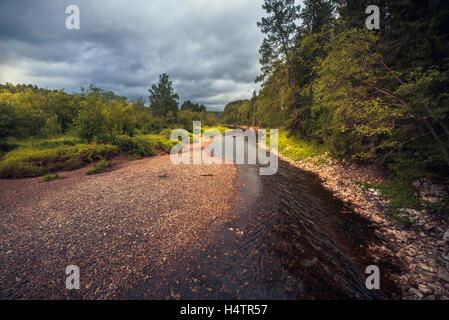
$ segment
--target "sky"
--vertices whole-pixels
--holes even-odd
[[[51,89],[63,89],[67,92],[79,92],[81,86],[87,87],[91,84],[130,98],[147,97],[149,87],[158,80],[159,74],[167,73],[172,81],[175,91],[180,97],[180,105],[184,100],[205,104],[209,110],[221,110],[228,101],[249,98],[254,90],[261,87],[253,81],[260,71],[258,50],[264,36],[256,24],[264,14],[262,7],[263,0],[86,0],[54,0],[26,1],[0,0],[0,83],[29,83]],[[80,30],[70,30],[66,29],[66,20],[69,15],[64,12],[69,5],[78,5],[80,12]]]

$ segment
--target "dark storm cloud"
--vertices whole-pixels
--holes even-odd
[[[213,108],[222,107],[228,100],[249,97],[255,88],[254,79],[259,73],[258,50],[263,36],[255,25],[262,15],[262,0],[217,0],[139,1],[135,0],[113,1],[102,0],[88,1],[11,1],[0,1],[0,82],[31,83],[50,88],[65,88],[69,91],[76,91],[90,83],[131,97],[146,96],[148,87],[157,80],[158,75],[165,72],[169,74],[182,101],[188,99],[205,104]],[[81,30],[67,30],[65,26],[65,7],[72,4],[79,6],[81,14]]]

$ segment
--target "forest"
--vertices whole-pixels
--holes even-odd
[[[281,137],[280,143],[293,145],[297,143],[309,146],[314,150],[326,150],[332,157],[362,163],[373,163],[387,170],[393,181],[400,181],[404,187],[414,179],[425,176],[445,183],[449,181],[449,2],[442,0],[421,1],[411,0],[375,0],[365,1],[305,0],[302,7],[289,0],[281,1],[265,1],[264,7],[267,15],[257,23],[265,37],[260,48],[261,75],[255,80],[262,83],[261,90],[248,99],[229,102],[220,116],[220,122],[268,128],[282,128],[286,135]],[[365,7],[376,4],[380,10],[380,29],[369,30],[364,23],[370,14],[365,13]]]
[[[34,85],[14,84],[8,83],[0,85],[0,171],[0,177],[11,178],[38,176],[61,170],[69,170],[78,168],[89,162],[104,160],[101,165],[105,166],[105,161],[121,153],[136,158],[152,155],[160,151],[168,152],[175,143],[169,140],[171,129],[180,127],[192,131],[192,121],[201,120],[204,125],[212,126],[216,124],[216,114],[207,111],[205,106],[186,101],[179,110],[178,97],[167,74],[161,74],[158,82],[149,89],[149,106],[145,106],[143,97],[130,102],[127,98],[91,85],[87,88],[81,88],[81,92],[69,94],[63,90],[52,90],[39,88]]]

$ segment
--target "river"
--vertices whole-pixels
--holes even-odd
[[[165,266],[148,266],[149,279],[126,293],[125,298],[237,299],[377,299],[397,297],[397,290],[388,283],[388,277],[383,277],[382,290],[367,290],[365,268],[373,262],[366,249],[375,239],[373,226],[366,220],[352,211],[323,187],[317,176],[299,169],[279,159],[279,167],[276,175],[260,176],[258,164],[238,164],[239,197],[235,201],[232,212],[226,219],[218,219],[204,234],[202,238],[194,242]]]

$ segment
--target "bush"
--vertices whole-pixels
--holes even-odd
[[[157,144],[153,141],[146,139],[141,136],[131,137],[123,135],[124,136],[119,136],[115,139],[114,143],[118,148],[120,152],[124,154],[128,154],[134,158],[140,158],[146,156],[150,156],[155,154]]]
[[[57,174],[53,175],[51,174],[48,174],[44,175],[42,180],[38,182],[48,182],[52,181],[56,179],[60,179],[59,175]]]
[[[141,158],[146,156],[150,156],[155,154],[159,151],[167,152],[177,143],[171,141],[163,136],[157,135],[143,135],[132,137],[127,136],[123,135],[124,136],[118,136],[115,140],[114,145],[116,145],[121,153],[128,154],[133,158]]]
[[[109,162],[103,159],[100,161],[87,171],[87,175],[89,175],[96,174],[108,171],[108,170],[110,166]]]

